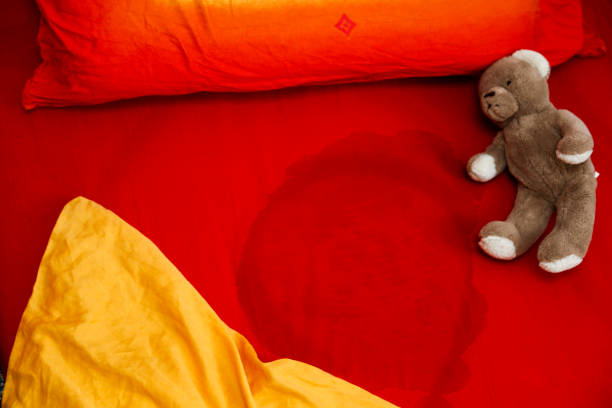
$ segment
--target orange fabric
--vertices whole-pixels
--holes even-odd
[[[582,20],[579,0],[509,0],[502,2],[486,0],[459,1],[451,0],[405,0],[354,2],[320,0],[308,1],[286,0],[37,0],[42,16],[38,38],[43,62],[24,88],[23,103],[25,107],[90,104],[151,94],[176,94],[203,91],[247,91],[269,89],[305,84],[371,80],[395,77],[464,74],[476,71],[519,48],[535,49],[543,53],[554,64],[564,61],[577,52],[582,44]]]
[[[32,296],[22,318],[9,365],[4,404],[5,408],[61,407],[133,407],[137,408],[178,407],[205,408],[398,408],[360,388],[305,363],[288,359],[263,363],[245,338],[225,324],[208,304],[152,242],[111,212],[80,196],[68,203],[59,217],[41,263]]]

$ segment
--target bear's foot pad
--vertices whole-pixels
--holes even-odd
[[[485,237],[480,240],[479,245],[482,249],[485,252],[492,257],[502,260],[510,260],[516,258],[516,249],[514,243],[510,239],[503,237],[491,235]]]
[[[576,255],[572,254],[565,257],[549,262],[540,262],[539,266],[546,271],[552,273],[557,273],[565,271],[574,268],[582,262],[582,258],[581,258]]]

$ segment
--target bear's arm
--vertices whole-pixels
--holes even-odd
[[[484,152],[474,155],[469,161],[467,165],[467,171],[470,177],[475,181],[484,182],[488,181],[500,174],[506,168],[505,140],[502,132],[500,130],[493,141]]]
[[[561,132],[561,139],[557,145],[556,154],[559,159],[564,162],[570,164],[579,164],[584,162],[589,159],[593,151],[594,144],[593,139],[586,125],[575,115],[569,111],[565,110],[559,110],[559,120],[558,124]]]

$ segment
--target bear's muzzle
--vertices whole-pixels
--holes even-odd
[[[481,99],[481,108],[487,117],[496,122],[503,122],[512,117],[519,109],[518,103],[513,95],[506,89],[500,86],[495,86],[482,94]]]

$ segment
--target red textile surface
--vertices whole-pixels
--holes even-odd
[[[538,269],[534,249],[512,263],[495,262],[478,251],[475,244],[477,230],[489,220],[504,217],[512,206],[515,185],[507,174],[483,186],[467,180],[462,169],[468,158],[488,145],[495,131],[478,110],[474,78],[387,81],[378,83],[295,89],[254,94],[216,94],[134,100],[96,107],[24,112],[19,104],[21,87],[38,60],[34,38],[38,21],[33,3],[2,2],[0,32],[0,182],[4,198],[0,203],[0,361],[4,371],[20,317],[25,307],[48,236],[63,204],[81,194],[115,211],[159,246],[229,325],[247,336],[265,360],[276,356],[298,358],[336,374],[402,406],[459,407],[609,407],[612,403],[612,278],[609,265],[612,196],[610,192],[612,115],[609,97],[612,92],[612,60],[609,54],[599,59],[575,59],[553,70],[550,81],[552,101],[559,107],[570,109],[588,123],[596,142],[593,160],[599,173],[598,208],[593,244],[581,267],[555,277]],[[584,7],[587,16],[609,44],[612,40],[612,5],[604,0],[593,0]]]
[[[342,82],[413,76],[433,76],[471,73],[520,48],[536,49],[548,57],[553,65],[563,62],[579,51],[582,43],[582,18],[579,0],[507,0],[500,2],[485,0],[457,1],[453,0],[342,1],[321,1],[261,0],[257,2],[237,0],[173,1],[163,0],[37,0],[42,16],[38,37],[43,61],[24,88],[23,103],[25,107],[83,105],[147,95],[183,94],[200,91],[247,91],[278,88],[304,84]]]

